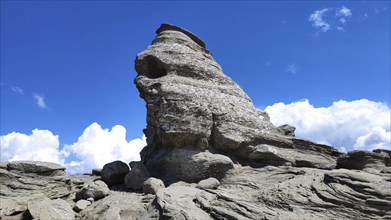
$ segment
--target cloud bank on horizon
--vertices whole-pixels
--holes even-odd
[[[333,103],[328,107],[317,108],[310,104],[309,100],[303,100],[286,104],[280,102],[266,108],[265,110],[269,113],[272,123],[278,126],[285,124],[290,124],[296,127],[296,136],[308,139],[333,146],[344,152],[355,150],[371,150],[379,148],[386,149],[391,149],[391,135],[390,128],[391,124],[390,120],[391,112],[391,108],[386,104],[365,99],[350,101],[341,100]]]
[[[279,102],[265,108],[269,114],[272,122],[277,126],[284,124],[290,124],[296,126],[296,136],[333,146],[342,151],[359,150],[370,150],[378,148],[391,149],[391,140],[390,123],[391,108],[386,104],[363,99],[352,101],[336,101],[330,107],[315,108],[307,99],[287,104]],[[95,122],[87,127],[75,143],[67,144],[60,148],[59,135],[55,135],[49,130],[34,129],[30,135],[14,132],[1,136],[1,161],[26,160],[38,160],[58,163],[66,166],[68,174],[90,173],[92,168],[102,168],[104,164],[117,160],[127,162],[140,160],[139,152],[146,144],[145,136],[130,141],[126,141],[126,128],[120,125],[115,125],[109,130],[102,127]]]
[[[146,144],[146,136],[129,141],[126,140],[126,129],[120,125],[113,126],[111,130],[102,128],[98,123],[94,122],[85,129],[83,133],[76,142],[70,145],[66,144],[60,149],[59,135],[54,135],[50,130],[44,130],[34,129],[30,135],[14,132],[1,136],[1,161],[28,160],[37,160],[57,163],[66,166],[66,171],[70,174],[75,174],[90,173],[93,168],[102,168],[105,164],[116,160],[120,160],[127,163],[131,161],[140,161],[139,153]]]

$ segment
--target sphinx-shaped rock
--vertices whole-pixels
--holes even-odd
[[[144,131],[147,137],[147,145],[141,153],[142,161],[150,171],[159,168],[161,172],[168,173],[161,169],[170,166],[170,152],[191,149],[195,154],[207,150],[214,154],[223,154],[244,164],[259,165],[264,165],[269,163],[282,165],[288,163],[294,166],[303,166],[323,168],[332,168],[336,166],[336,157],[341,154],[332,147],[294,138],[294,127],[288,126],[277,128],[271,123],[267,113],[259,109],[255,108],[251,100],[237,83],[224,74],[219,64],[215,61],[202,40],[190,32],[174,25],[164,24],[156,31],[157,35],[150,46],[136,56],[135,68],[139,75],[134,80],[142,98],[146,101],[147,115],[147,127]],[[267,156],[262,156],[265,143],[277,149],[263,153]],[[293,155],[292,159],[284,158],[284,155]],[[196,178],[188,181],[198,182],[201,178]],[[209,178],[211,174],[205,174],[202,179]],[[165,163],[162,167],[162,158],[166,159]],[[227,168],[220,171],[225,172]]]

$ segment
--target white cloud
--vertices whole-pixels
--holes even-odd
[[[343,24],[344,24],[348,21],[346,19],[352,16],[352,13],[350,9],[344,6],[340,7],[342,8],[337,8],[336,15],[338,17],[340,17],[339,21]]]
[[[391,149],[390,136],[390,119],[391,111],[390,107],[385,104],[371,101],[364,99],[352,101],[340,101],[334,102],[330,107],[321,107],[317,108],[310,104],[308,100],[303,100],[289,104],[279,103],[267,107],[265,110],[269,113],[271,120],[275,125],[290,124],[296,127],[296,136],[331,145],[338,148],[343,151],[347,150],[364,149],[368,150],[379,147]]]
[[[52,162],[58,163],[62,164],[64,162],[60,159],[59,150],[59,139],[58,135],[53,135],[53,133],[47,130],[42,130],[34,129],[30,135],[14,132],[8,134],[0,137],[1,141],[1,161],[28,160],[36,160]]]
[[[324,19],[325,13],[329,11],[329,9],[325,8],[321,10],[317,10],[312,13],[309,18],[309,21],[313,22],[312,26],[314,26],[315,28],[319,28],[322,30],[320,31],[327,32],[330,28],[330,24],[325,21]]]
[[[35,160],[53,162],[66,166],[68,174],[85,173],[90,173],[92,168],[102,168],[105,164],[116,160],[120,160],[127,163],[131,161],[137,161],[141,159],[139,153],[146,144],[146,140],[145,136],[129,141],[126,140],[126,129],[120,125],[115,125],[111,130],[102,128],[99,124],[95,122],[85,129],[83,133],[78,139],[79,140],[71,145],[65,144],[62,150],[59,149],[59,136],[47,130],[40,130],[36,129],[29,135],[13,132],[7,135],[1,136],[1,161],[26,160]]]
[[[290,73],[295,74],[297,72],[297,68],[296,64],[292,64],[288,65],[285,69],[285,71]]]
[[[345,23],[346,21],[346,19],[345,18],[341,18],[339,19],[341,23]]]
[[[20,94],[20,95],[24,95],[24,90],[22,88],[15,86],[13,86],[11,87],[12,91],[13,91]]]
[[[141,138],[135,139],[128,142],[126,139],[126,129],[120,125],[113,126],[111,130],[102,128],[99,124],[95,122],[85,129],[82,135],[77,139],[79,140],[71,145],[65,145],[61,153],[65,156],[72,155],[78,159],[72,161],[67,165],[69,173],[80,173],[91,172],[91,169],[96,168],[102,168],[105,164],[116,160],[120,160],[125,162],[136,161],[140,160],[139,152],[146,144],[145,135]]]
[[[33,94],[33,96],[35,100],[37,105],[41,108],[47,108],[44,98],[44,96],[43,95]]]
[[[349,17],[352,16],[352,13],[350,9],[344,6],[340,7],[342,8],[337,9],[337,11],[336,15],[339,16]]]
[[[337,30],[342,31],[344,31],[344,28],[339,26],[338,25]]]
[[[354,146],[355,149],[364,149],[368,150],[379,149],[385,149],[390,148],[391,138],[391,132],[389,131],[387,132],[384,128],[378,127],[374,127],[368,134],[358,137]]]
[[[335,16],[328,17],[328,19],[325,19],[327,15],[335,9],[331,8],[326,8],[319,10],[315,10],[309,17],[309,21],[312,22],[312,26],[318,29],[323,32],[326,32],[330,30],[335,28],[340,31],[345,29],[341,28],[343,27],[338,26],[338,24],[344,24],[346,23],[348,18],[349,18],[353,15],[352,10],[344,6],[339,7],[341,8],[336,8],[335,11],[336,11]]]

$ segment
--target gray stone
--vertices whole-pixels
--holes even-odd
[[[109,163],[104,165],[104,166],[101,172],[101,176],[103,180],[109,187],[115,185],[121,184],[124,183],[124,178],[129,171],[129,168],[127,164],[120,161],[116,161]]]
[[[262,166],[269,165],[273,165],[277,166],[282,165],[288,165],[300,167],[312,167],[322,169],[332,169],[336,167],[336,159],[333,157],[326,154],[322,154],[310,151],[306,152],[306,150],[281,148],[270,145],[264,144],[260,144],[262,145],[252,146],[250,145],[248,149],[252,149],[248,156],[250,165],[257,167]]]
[[[29,213],[30,213],[33,219],[42,220],[68,220],[75,219],[75,213],[69,203],[61,199],[50,200],[46,198],[40,201],[34,200],[29,201],[27,205]]]
[[[369,172],[373,172],[377,173],[382,171],[383,170],[387,170],[385,166],[390,166],[391,164],[389,161],[391,160],[389,154],[382,151],[377,151],[372,152],[366,151],[353,151],[349,152],[345,155],[339,157],[337,161],[337,167],[339,168],[354,169],[361,170],[365,170]]]
[[[197,197],[197,194],[201,193],[201,190],[196,188],[191,185],[181,182],[173,184],[166,188],[158,191],[156,197],[157,204],[161,210],[161,219],[174,219],[193,220],[204,219],[202,220],[213,219],[211,215],[199,207],[195,201]]]
[[[283,135],[295,137],[295,130],[296,128],[294,126],[286,124],[282,125],[278,127],[279,130]]]
[[[217,188],[220,184],[220,182],[216,179],[212,177],[207,179],[202,180],[198,183],[196,187],[202,189],[217,189]]]
[[[143,182],[147,180],[150,176],[148,171],[145,167],[141,162],[137,162],[139,163],[132,163],[130,172],[125,176],[125,187],[131,189],[137,190],[141,190],[143,187]]]
[[[73,209],[74,211],[79,212],[87,208],[87,206],[91,205],[91,202],[83,199],[78,201],[77,201]]]
[[[90,220],[99,219],[113,220],[116,219],[141,219],[138,217],[142,216],[146,209],[153,201],[154,197],[146,197],[139,193],[129,193],[117,192],[113,191],[110,195],[100,200],[93,203],[85,209],[80,212],[81,219],[92,219]]]
[[[28,199],[47,197],[51,199],[68,197],[70,194],[71,183],[70,179],[66,176],[50,176],[40,175],[36,173],[26,173],[15,170],[10,170],[0,169],[0,196],[7,198],[20,198],[20,200],[25,200],[25,204],[27,200],[21,198],[30,198]]]
[[[162,180],[152,177],[151,177],[144,181],[143,186],[143,192],[146,194],[151,194],[155,195],[158,191],[165,188],[165,186]]]
[[[156,155],[151,158],[152,163],[147,163],[146,167],[147,167],[151,175],[160,179],[163,180],[166,185],[169,185],[178,181],[195,182],[211,177],[219,179],[223,178],[227,170],[233,168],[233,162],[229,157],[218,154],[213,154],[207,151],[203,152],[196,149],[191,149],[173,148],[171,149]]]
[[[26,203],[21,202],[16,199],[10,198],[1,198],[0,207],[0,215],[1,219],[7,219],[8,216],[17,216],[25,212],[27,208]],[[19,216],[22,217],[22,215]]]
[[[7,164],[7,169],[10,170],[14,170],[26,173],[35,173],[41,175],[50,176],[65,175],[65,167],[55,163],[39,161],[12,161]]]
[[[151,175],[160,178],[167,183],[168,175],[172,170],[172,163],[170,159],[164,159],[163,157],[174,159],[171,154],[183,151],[187,154],[191,152],[195,154],[208,150],[214,154],[221,154],[229,156],[243,165],[265,165],[265,161],[259,157],[249,158],[254,146],[267,144],[277,148],[294,149],[302,154],[301,158],[308,158],[291,163],[292,166],[316,166],[329,168],[335,166],[335,159],[341,154],[335,148],[294,137],[294,127],[287,125],[277,128],[271,122],[266,112],[256,108],[245,92],[230,78],[224,74],[219,64],[215,61],[203,42],[191,32],[173,25],[163,24],[159,29],[156,36],[151,45],[136,56],[135,67],[138,74],[134,81],[142,98],[146,101],[147,115],[147,126],[144,132],[147,138],[147,146],[141,151],[141,158]],[[207,177],[180,179],[186,175],[179,175],[175,174],[180,180],[196,182]],[[219,176],[223,176],[227,169],[221,169]],[[325,158],[322,163],[318,163],[317,158]],[[176,159],[176,165],[181,166],[180,159]],[[190,170],[190,175],[195,176],[196,172]],[[153,170],[159,169],[159,173]],[[189,154],[187,158],[192,158]]]
[[[110,190],[106,184],[103,181],[97,180],[85,186],[79,191],[76,194],[76,201],[78,201],[82,199],[87,199],[92,198],[95,200],[97,200],[109,195],[110,194]]]

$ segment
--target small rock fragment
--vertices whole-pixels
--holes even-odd
[[[165,188],[165,186],[162,180],[152,177],[151,177],[144,181],[143,186],[143,192],[146,194],[155,194],[161,189]]]
[[[83,199],[94,198],[92,199],[97,200],[103,198],[108,195],[109,195],[110,191],[110,190],[104,182],[100,180],[98,180],[88,185],[83,187],[81,190],[76,193],[76,201]]]
[[[87,205],[88,207],[91,203],[91,202],[87,200],[82,199],[78,201],[77,202],[74,207],[73,210],[77,212],[79,212],[87,208]]]
[[[216,178],[210,177],[212,178],[205,179],[200,181],[196,186],[197,188],[204,189],[217,189],[217,188],[220,184],[220,183]]]

